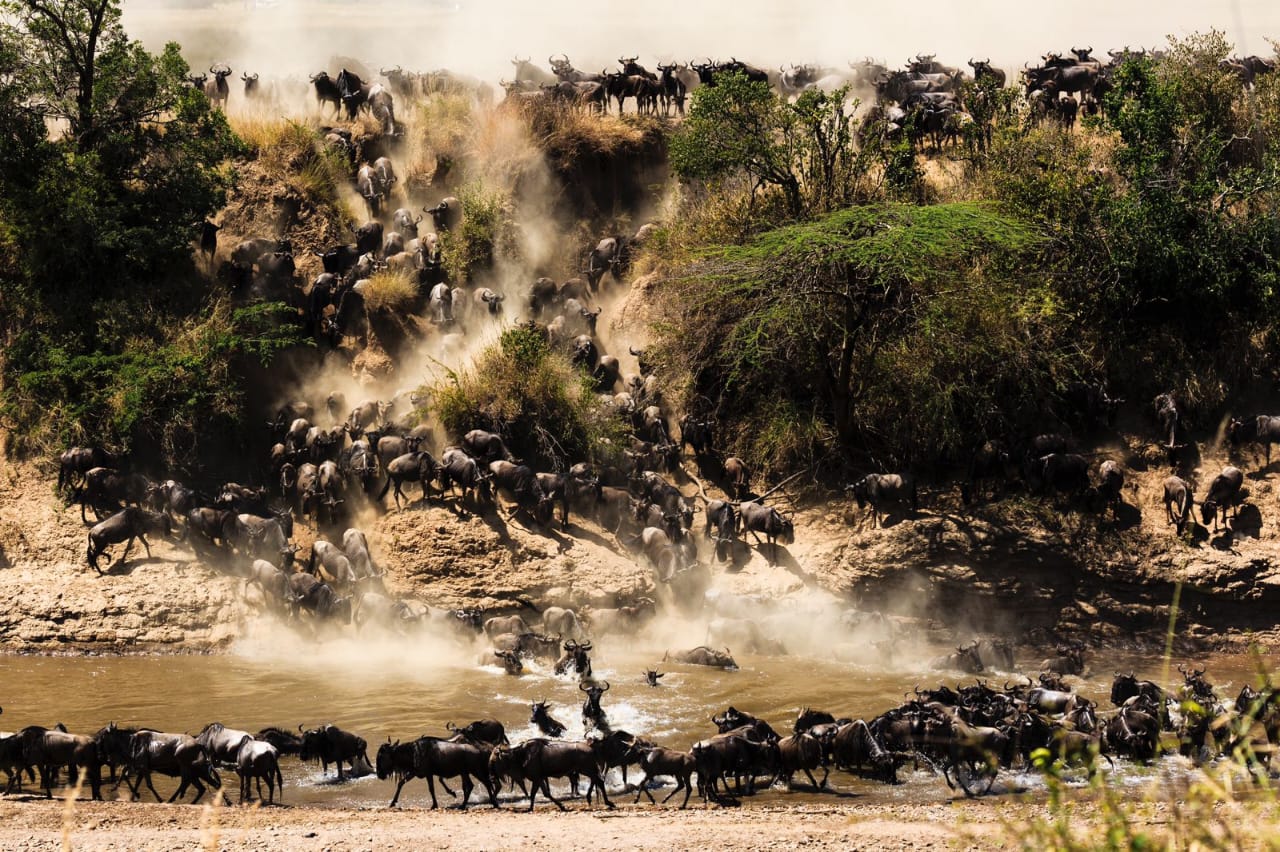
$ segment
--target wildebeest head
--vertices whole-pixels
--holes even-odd
[[[380,745],[375,758],[375,770],[378,779],[385,780],[391,776],[395,770],[395,751],[401,745],[398,740],[393,743],[389,736],[387,742]]]
[[[523,664],[517,653],[511,651],[495,650],[493,653],[495,658],[501,663],[508,674],[516,675],[522,674],[524,669]]]
[[[665,673],[661,673],[655,670],[646,670],[645,675],[646,683],[651,687],[656,687],[660,685],[658,681],[665,676]]]
[[[531,703],[531,712],[530,723],[535,725],[542,732],[549,736],[556,737],[563,735],[565,729],[564,725],[550,716],[547,702],[544,700]]]

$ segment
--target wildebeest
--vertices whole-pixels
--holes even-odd
[[[909,506],[912,512],[918,511],[918,492],[915,482],[910,476],[897,474],[868,474],[856,482],[845,486],[845,491],[853,494],[860,509],[869,504],[874,526],[879,526],[882,507],[888,504],[903,506]]]
[[[588,642],[579,643],[570,639],[563,642],[563,653],[554,666],[554,672],[558,675],[566,674],[571,668],[581,680],[590,678],[592,673],[589,653],[592,648],[592,643]]]
[[[594,789],[609,809],[614,807],[607,794],[603,777],[606,769],[606,762],[598,743],[591,741],[569,743],[539,739],[534,739],[509,749],[510,755],[522,769],[523,775],[530,783],[530,798],[529,811],[533,810],[537,793],[540,788],[562,812],[565,806],[550,794],[549,788],[544,786],[547,779],[581,776],[589,779],[588,799]],[[495,755],[499,755],[503,750],[495,750]]]
[[[352,619],[352,601],[350,596],[339,596],[332,587],[308,573],[296,573],[289,576],[289,587],[293,597],[291,602],[295,613],[304,609],[313,614],[317,619],[334,620],[342,624],[349,624]]]
[[[433,779],[460,778],[463,792],[462,808],[466,809],[476,779],[488,791],[490,804],[497,809],[496,790],[489,772],[491,748],[473,742],[448,740],[425,736],[407,744],[389,742],[380,746],[377,755],[376,771],[380,780],[396,775],[397,787],[390,806],[394,807],[404,786],[411,778],[420,777],[427,781],[434,809],[438,807]]]
[[[1097,486],[1097,492],[1099,500],[1104,509],[1108,507],[1115,513],[1123,502],[1121,493],[1124,485],[1124,474],[1119,464],[1111,460],[1106,460],[1101,463],[1099,470],[1099,482]]]
[[[579,619],[573,610],[560,607],[547,607],[542,614],[544,631],[550,635],[558,635],[570,639],[577,640],[585,637],[586,633]]]
[[[1042,457],[1027,460],[1028,479],[1037,490],[1054,492],[1074,496],[1084,495],[1090,487],[1088,459],[1080,454],[1068,453],[1052,453]]]
[[[588,729],[594,728],[599,731],[606,734],[610,732],[610,728],[607,716],[600,703],[603,694],[610,689],[610,684],[605,680],[602,687],[597,682],[579,682],[579,689],[587,694],[582,707],[582,715],[584,727]]]
[[[205,254],[208,262],[212,263],[215,256],[217,248],[217,234],[221,226],[207,220],[200,222],[200,251]]]
[[[352,777],[367,774],[370,767],[365,740],[352,733],[344,731],[330,723],[317,728],[303,732],[299,758],[305,762],[319,760],[322,764],[322,771],[326,771],[330,763],[336,764],[338,781],[344,780],[343,763],[348,763]]]
[[[476,429],[468,432],[463,436],[460,446],[466,454],[485,464],[496,460],[515,461],[506,447],[501,436],[495,433]]]
[[[1056,672],[1062,675],[1081,675],[1085,670],[1085,650],[1083,645],[1078,644],[1064,645],[1056,646],[1056,656],[1043,661],[1040,666],[1040,671]]]
[[[500,667],[509,675],[517,676],[522,674],[524,670],[523,662],[521,661],[518,652],[499,649],[491,649],[483,654],[480,661],[482,665],[488,665]]]
[[[314,88],[317,104],[321,109],[325,103],[333,103],[335,114],[340,111],[342,103],[342,93],[335,81],[325,71],[321,71],[309,78]]]
[[[961,496],[963,504],[968,505],[981,497],[980,493],[983,483],[994,482],[994,494],[998,495],[1004,483],[1010,459],[1010,455],[1002,442],[995,440],[988,440],[975,450],[971,458],[965,481],[961,484]]]
[[[393,460],[386,468],[387,481],[375,499],[381,501],[385,496],[386,492],[394,486],[394,496],[397,508],[401,509],[402,484],[406,482],[417,482],[421,484],[423,502],[427,501],[430,494],[430,485],[438,474],[440,468],[434,458],[426,451],[419,451],[405,454]]]
[[[652,803],[657,804],[649,789],[651,781],[657,776],[671,776],[676,782],[676,786],[662,801],[663,805],[683,788],[686,794],[679,808],[685,809],[692,791],[691,777],[696,768],[693,754],[660,747],[640,748],[639,764],[644,772],[644,777],[639,783],[635,803],[639,802],[641,795],[647,795]]]
[[[74,488],[81,484],[89,471],[96,468],[115,470],[121,465],[122,457],[97,447],[72,447],[60,454],[59,465],[59,473],[56,488],[59,494],[68,488]]]
[[[689,650],[679,651],[668,651],[664,653],[663,662],[669,661],[694,665],[731,669],[737,669],[738,667],[728,648],[721,652],[705,646],[699,646]]]
[[[530,723],[535,725],[542,733],[555,739],[564,735],[565,725],[561,723],[550,715],[546,701],[537,701],[531,704],[531,712]]]
[[[209,73],[213,75],[213,79],[206,80],[203,86],[203,91],[215,107],[224,109],[229,95],[229,87],[226,79],[232,73],[232,69],[224,64],[215,64],[209,68]]]
[[[705,511],[705,521],[704,536],[715,541],[715,559],[720,560],[733,559],[733,548],[737,538],[738,517],[732,503],[719,500],[708,501]]]
[[[1180,411],[1173,393],[1163,393],[1154,398],[1153,405],[1156,419],[1161,429],[1161,434],[1167,448],[1171,449],[1176,447],[1182,423]]]
[[[1180,534],[1184,525],[1192,516],[1193,494],[1191,485],[1182,478],[1175,476],[1168,476],[1163,483],[1163,501],[1166,512],[1167,523],[1175,524]]]
[[[88,564],[100,575],[104,574],[97,561],[109,545],[126,542],[126,547],[116,563],[123,564],[136,538],[144,544],[148,559],[151,555],[146,533],[160,534],[167,538],[173,538],[172,522],[168,513],[156,513],[134,506],[128,506],[93,527],[88,534],[88,545],[86,553]]]
[[[545,527],[552,519],[554,508],[554,496],[544,492],[533,469],[525,465],[517,465],[507,461],[498,460],[490,463],[489,467],[495,492],[516,505],[512,512],[524,510],[540,525]]]
[[[103,761],[96,739],[87,736],[70,734],[64,730],[50,729],[40,726],[29,726],[17,732],[16,736],[21,752],[22,766],[39,768],[40,783],[49,798],[58,768],[74,769],[91,785],[93,799],[100,800],[100,774]]]
[[[463,212],[462,203],[458,198],[450,196],[443,199],[436,205],[432,207],[424,207],[423,211],[431,215],[436,232],[447,232],[456,228],[461,222]]]
[[[1226,432],[1232,447],[1236,448],[1243,443],[1261,443],[1265,449],[1267,468],[1270,464],[1270,448],[1273,443],[1280,443],[1280,416],[1258,415],[1244,420],[1232,419]]]
[[[82,521],[87,523],[86,507],[92,507],[97,520],[102,521],[104,514],[113,514],[124,505],[140,505],[146,498],[151,486],[150,481],[143,475],[136,473],[122,473],[110,468],[94,467],[85,472],[83,482],[76,496],[80,506]]]
[[[1224,526],[1227,522],[1229,511],[1234,518],[1243,499],[1242,487],[1244,477],[1240,469],[1227,465],[1210,483],[1205,499],[1201,503],[1202,522],[1207,525],[1212,521],[1214,532],[1219,529],[1219,512]]]
[[[771,548],[771,560],[776,562],[778,544],[789,545],[794,543],[794,524],[792,520],[785,517],[775,508],[752,501],[744,501],[739,504],[739,513],[743,531],[750,531],[757,544],[761,543],[759,533],[764,533],[766,542]]]
[[[250,797],[250,782],[255,781],[259,800],[262,800],[261,783],[265,779],[268,785],[268,804],[273,804],[277,786],[283,795],[283,778],[279,766],[279,754],[277,749],[269,743],[247,738],[241,745],[236,756],[235,769],[240,779],[240,803],[245,803]]]
[[[829,776],[829,769],[827,768],[822,743],[813,735],[801,732],[782,738],[777,744],[779,761],[778,773],[774,780],[784,779],[789,787],[795,771],[804,771],[816,790],[825,787]],[[813,769],[823,768],[823,778],[820,783],[812,776]]]
[[[491,639],[503,634],[511,633],[517,636],[530,633],[530,629],[522,617],[517,615],[509,616],[494,616],[485,620],[483,624],[483,631]]]
[[[598,637],[615,633],[632,633],[639,629],[647,622],[656,616],[656,603],[650,598],[640,598],[630,605],[613,608],[592,609],[586,615],[593,636]]]
[[[135,781],[130,787],[135,797],[144,782],[159,802],[161,798],[152,783],[151,774],[156,773],[180,779],[180,784],[168,801],[172,802],[182,797],[190,785],[195,788],[196,795],[192,803],[198,803],[205,791],[206,785],[221,791],[221,780],[207,751],[194,737],[183,733],[164,733],[152,730],[141,730],[131,735],[129,746],[129,760],[124,777],[135,775]]]

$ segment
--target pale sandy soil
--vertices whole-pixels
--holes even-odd
[[[980,849],[1001,846],[1005,825],[1039,809],[1002,800],[997,808],[985,802],[901,806],[761,807],[722,809],[619,808],[617,812],[586,811],[576,802],[565,815],[541,808],[533,814],[489,811],[353,810],[277,807],[244,809],[116,803],[76,803],[69,834],[64,835],[65,804],[60,801],[0,801],[0,849],[62,849],[64,841],[81,850],[137,849],[172,850],[200,848],[238,850],[457,850],[590,848],[600,850],[648,848],[677,849],[706,845],[722,850],[813,848],[822,849]]]

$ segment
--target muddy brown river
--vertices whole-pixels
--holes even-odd
[[[546,699],[572,739],[583,735],[577,682],[538,665],[519,678],[474,665],[475,651],[442,641],[339,639],[317,644],[279,635],[240,642],[230,654],[220,656],[56,657],[0,657],[0,726],[10,731],[28,724],[64,723],[71,731],[91,733],[107,722],[194,733],[211,720],[252,731],[271,725],[293,727],[331,722],[362,735],[369,743],[370,757],[387,737],[409,739],[423,734],[444,735],[446,723],[493,717],[503,722],[513,742],[536,735],[528,720],[531,700]],[[612,684],[602,703],[614,726],[681,750],[715,731],[708,718],[730,704],[764,718],[787,734],[800,706],[824,707],[839,715],[868,718],[897,703],[916,685],[956,684],[961,676],[930,671],[926,662],[894,666],[858,665],[816,657],[739,657],[737,672],[661,664],[666,675],[658,689],[646,686],[641,673],[661,659],[662,650],[640,639],[599,642],[593,655],[596,675]],[[800,774],[794,790],[771,789],[756,800],[816,801],[833,796],[856,796],[863,802],[934,801],[953,796],[940,777],[906,767],[901,786],[887,786],[836,772],[830,778],[835,792],[814,793]],[[285,803],[354,807],[386,805],[394,787],[371,776],[338,785],[315,765],[284,760]],[[1182,680],[1172,665],[1166,678],[1161,659],[1102,651],[1078,689],[1107,709],[1111,675],[1120,669],[1170,684]],[[1242,683],[1256,679],[1257,662],[1245,656],[1217,656],[1197,660],[1223,696],[1233,696]],[[1115,779],[1137,790],[1144,780],[1176,767],[1178,758],[1164,758],[1163,766],[1141,767],[1118,761]],[[995,790],[1037,789],[1039,779],[1022,773],[1002,773]],[[407,787],[403,804],[415,807],[427,802],[425,784],[416,780]],[[610,776],[613,791],[622,787],[617,770]],[[235,775],[224,771],[224,783],[234,790]],[[1019,661],[1034,669],[1040,658]],[[994,674],[990,681],[1003,684],[1005,674]]]

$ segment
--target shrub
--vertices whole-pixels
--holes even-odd
[[[403,313],[410,309],[418,294],[417,284],[407,271],[384,270],[376,273],[369,278],[363,293],[364,305],[371,310],[383,310],[395,313]]]
[[[517,326],[506,329],[497,342],[480,353],[471,369],[452,373],[432,389],[435,413],[450,435],[459,437],[475,427],[502,434],[513,454],[541,469],[560,469],[568,462],[598,457],[602,438],[617,443],[623,435],[623,425],[597,404],[591,378],[574,368],[565,355],[549,347],[545,334],[529,326]]]

